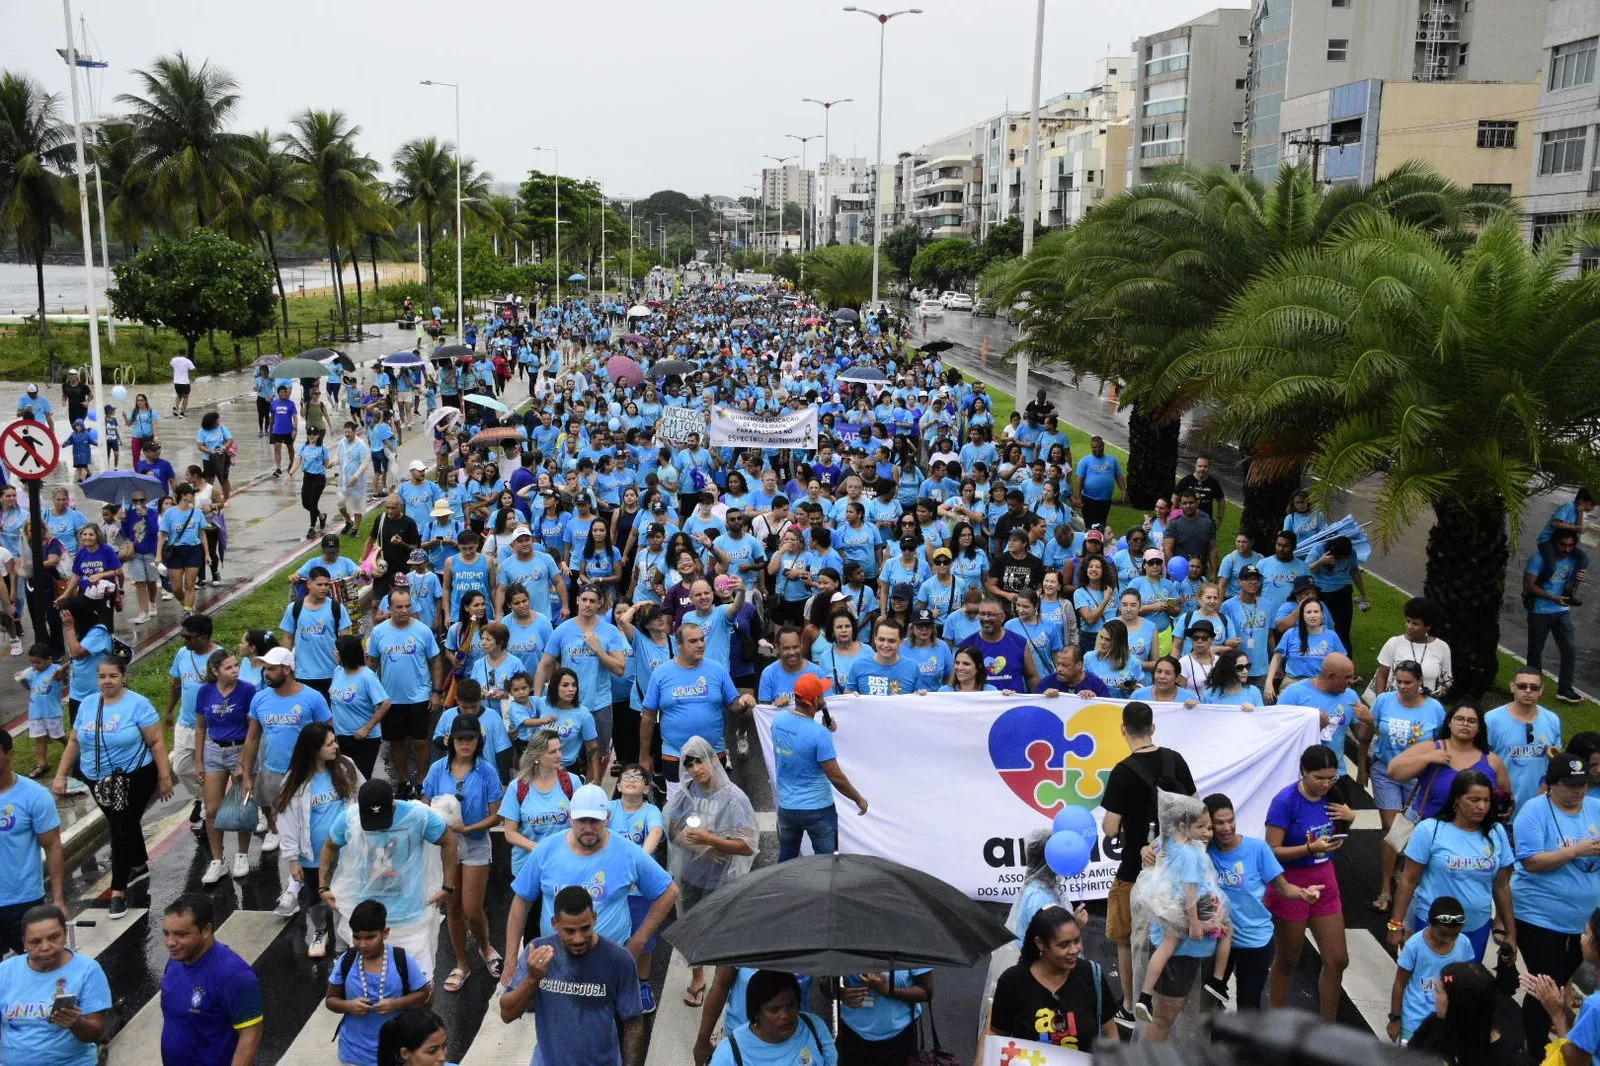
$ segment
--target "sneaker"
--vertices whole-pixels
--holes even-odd
[[[258,820],[254,832],[258,835],[266,833],[269,827],[264,812],[258,812]]]
[[[203,576],[198,576],[195,583],[197,588],[203,588],[207,587],[208,583],[207,579]]]
[[[318,526],[321,531],[326,531],[328,518],[328,514],[324,512],[320,512],[318,518]]]
[[[279,895],[273,914],[282,917],[293,917],[299,910],[298,894],[291,889],[286,889]]]
[[[304,539],[312,539],[316,537],[317,533],[314,526],[309,526],[304,536]]]
[[[14,636],[10,642],[10,647],[9,654],[12,656],[19,656],[23,654],[23,645],[21,639]]]
[[[1141,993],[1135,1005],[1134,1011],[1135,1015],[1139,1020],[1147,1022],[1153,1021],[1153,996],[1148,993]]]
[[[327,947],[328,935],[326,931],[319,929],[313,932],[307,951],[308,958],[321,959],[327,956]]]
[[[737,751],[740,756],[748,756],[750,746],[748,735],[741,733],[737,739],[736,745]]]
[[[639,988],[642,1013],[646,1014],[650,1014],[655,1012],[657,1006],[652,989],[649,984],[645,982],[641,982]]]
[[[1556,698],[1563,702],[1575,704],[1579,704],[1584,702],[1584,697],[1572,691],[1558,691]]]
[[[125,896],[113,897],[109,902],[108,913],[108,917],[112,920],[119,920],[125,917],[128,909],[127,901]]]
[[[251,870],[248,853],[240,852],[235,855],[232,866],[231,875],[234,879],[242,879],[248,877]]]
[[[281,468],[276,468],[274,471],[272,476],[276,479],[282,477],[282,472]]]
[[[214,859],[209,862],[200,882],[204,885],[211,885],[216,883],[224,877],[227,871],[227,863],[221,859]]]
[[[172,601],[174,598],[173,594],[168,590],[162,589],[160,593],[160,599],[164,601]]]
[[[1136,1028],[1136,1020],[1133,1014],[1126,1006],[1121,1006],[1114,1015],[1113,1020],[1118,1027],[1131,1033]]]
[[[191,826],[198,823],[203,823],[203,803],[198,799],[193,802],[189,813],[188,820]]]
[[[280,845],[280,839],[278,834],[269,831],[264,837],[261,846],[262,853],[269,853],[277,851]]]
[[[1204,989],[1219,1005],[1226,1007],[1230,1002],[1230,993],[1225,980],[1213,976],[1205,978]]]

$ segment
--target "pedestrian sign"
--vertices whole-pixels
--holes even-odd
[[[58,465],[60,457],[60,446],[49,426],[37,421],[25,419],[13,422],[0,431],[0,460],[14,475],[24,480],[41,480],[49,475]]]

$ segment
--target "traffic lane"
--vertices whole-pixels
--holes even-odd
[[[929,336],[952,340],[958,346],[942,354],[946,363],[1013,392],[1015,385],[1015,361],[1002,353],[1016,341],[1016,330],[1002,319],[974,319],[956,312],[930,325]],[[1075,387],[1067,370],[1036,362],[1031,364],[1030,387],[1043,387],[1066,421],[1126,446],[1127,430],[1125,415],[1113,410],[1107,391],[1089,377]],[[1572,497],[1570,489],[1536,493],[1530,500],[1511,555],[1499,616],[1501,645],[1522,658],[1527,650],[1527,618],[1520,599],[1521,572],[1534,552],[1536,536],[1550,513]],[[1387,543],[1375,542],[1367,569],[1410,595],[1420,595],[1426,580],[1426,547],[1434,516],[1424,513]],[[1369,478],[1339,495],[1330,512],[1354,514],[1370,532],[1375,528],[1378,479]],[[1217,460],[1213,469],[1235,505],[1242,499],[1242,466],[1237,451],[1208,445],[1205,450]],[[1578,656],[1577,687],[1588,692],[1600,692],[1600,659]],[[1600,619],[1600,609],[1588,605],[1576,609],[1575,621],[1581,628]],[[1186,446],[1180,474],[1198,451],[1186,437],[1195,429],[1191,418],[1185,418]],[[1553,670],[1556,662],[1553,644],[1547,646],[1544,667]],[[983,340],[991,342],[987,359],[981,353]],[[1358,663],[1363,672],[1376,667]]]

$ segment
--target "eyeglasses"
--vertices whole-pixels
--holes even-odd
[[[1453,724],[1467,724],[1477,726],[1479,720],[1474,716],[1461,716],[1454,716],[1449,720]]]
[[[1465,914],[1441,914],[1430,919],[1431,924],[1443,926],[1464,926],[1466,919]]]
[[[146,502],[146,497],[136,496],[131,498],[131,502],[136,503],[142,503]]]
[[[646,780],[645,774],[637,772],[630,772],[620,775],[620,782],[642,782]]]

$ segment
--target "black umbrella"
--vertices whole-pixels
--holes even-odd
[[[432,353],[431,359],[435,360],[459,358],[474,355],[473,350],[464,344],[453,344],[440,347]]]
[[[662,934],[694,965],[717,964],[758,967],[820,976],[914,967],[970,966],[1013,937],[1001,922],[949,884],[926,873],[874,856],[834,854],[799,858],[760,869],[732,881],[709,896]]]
[[[326,347],[317,347],[297,354],[296,358],[320,361],[336,357],[341,354],[336,350]]]
[[[883,383],[888,380],[887,375],[882,371],[874,367],[866,365],[856,365],[839,375],[838,380],[843,382],[852,383],[872,384]]]
[[[945,351],[951,349],[955,346],[953,342],[941,339],[930,342],[921,346],[919,350],[925,353],[933,354]]]
[[[679,359],[672,359],[663,361],[652,366],[650,371],[651,375],[656,377],[665,376],[681,376],[694,373],[698,369],[693,363]]]
[[[860,317],[859,313],[852,309],[844,308],[834,312],[833,319],[840,321],[859,321]]]

